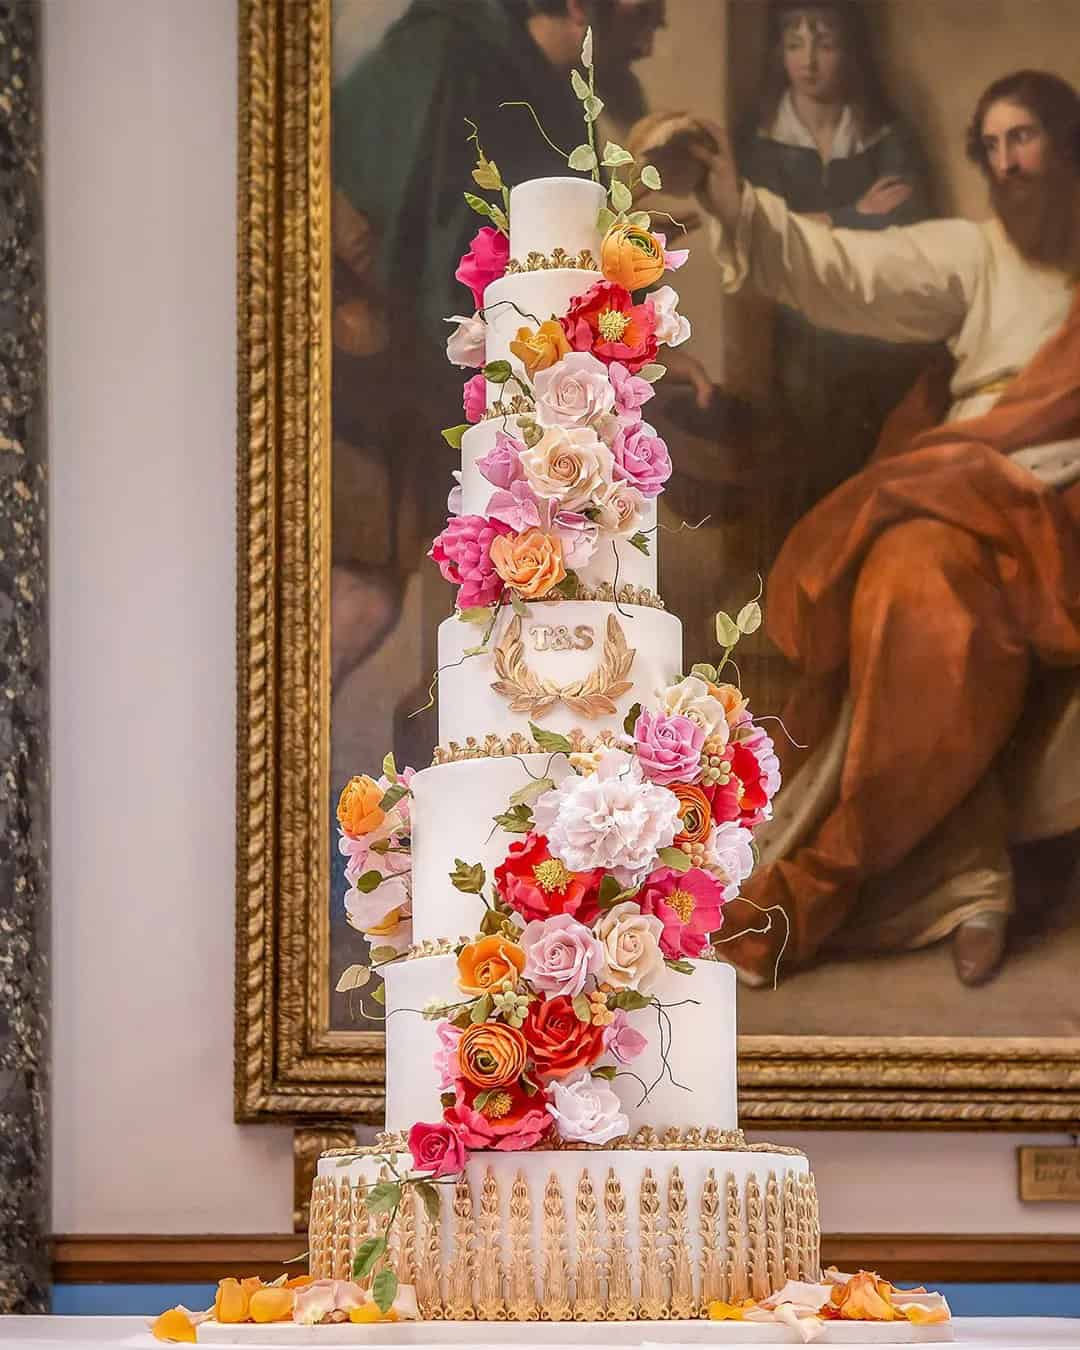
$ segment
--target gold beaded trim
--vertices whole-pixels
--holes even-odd
[[[764,1153],[805,1158],[805,1152],[797,1147],[775,1145],[767,1142],[747,1143],[742,1129],[722,1130],[717,1127],[671,1127],[660,1132],[650,1126],[642,1126],[630,1136],[601,1145],[560,1141],[540,1145],[527,1152],[568,1151],[690,1151],[717,1150],[735,1152]],[[346,1159],[393,1153],[408,1153],[407,1137],[404,1132],[379,1133],[372,1145],[327,1150],[320,1155],[323,1159]]]
[[[556,269],[575,269],[591,271],[599,271],[598,261],[587,247],[576,254],[571,254],[561,247],[555,247],[548,256],[540,251],[529,252],[524,263],[515,258],[509,258],[506,268],[508,274]]]
[[[443,764],[477,759],[505,757],[544,753],[531,737],[515,732],[504,738],[493,733],[481,738],[467,737],[463,744],[453,740],[444,746],[436,746],[432,764]],[[571,746],[570,754],[586,754],[601,748],[627,748],[630,739],[615,731],[606,730],[593,735],[580,728],[574,728],[566,734]]]
[[[647,587],[639,587],[626,583],[620,586],[617,596],[611,581],[594,586],[579,583],[576,592],[572,597],[553,590],[529,603],[558,603],[568,601],[596,601],[610,603],[618,602],[627,605],[638,605],[663,610],[665,606],[664,602],[657,594]]]
[[[484,411],[482,420],[510,417],[532,412],[535,406],[532,400],[522,394],[515,394],[508,399],[499,399]]]

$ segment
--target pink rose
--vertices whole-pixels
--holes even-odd
[[[408,1136],[408,1144],[416,1170],[438,1177],[457,1174],[463,1170],[469,1157],[464,1141],[449,1125],[443,1122],[435,1123],[418,1122],[412,1126]]]
[[[537,989],[551,994],[563,994],[571,998],[583,992],[587,979],[600,973],[604,963],[603,949],[590,930],[566,913],[553,915],[543,920],[534,920],[527,924],[520,940],[526,955],[523,977]]]
[[[534,382],[537,421],[542,426],[582,427],[594,422],[611,411],[614,403],[614,392],[604,364],[587,351],[569,353],[549,368],[537,372]]]
[[[541,512],[538,500],[528,483],[521,478],[510,484],[508,489],[497,489],[490,497],[485,509],[488,517],[503,523],[516,533],[524,533],[528,528],[541,528]]]
[[[465,416],[467,421],[474,424],[482,420],[486,409],[486,380],[482,374],[477,374],[466,381],[463,391],[463,404]]]
[[[469,251],[462,256],[454,277],[472,290],[476,310],[483,308],[484,291],[487,285],[504,275],[509,257],[509,242],[506,236],[493,227],[485,226],[480,229],[472,241]]]
[[[615,391],[615,408],[624,424],[628,424],[641,421],[641,406],[655,395],[655,389],[651,383],[639,376],[632,374],[622,363],[612,361],[608,367],[609,376]]]
[[[629,483],[647,498],[654,498],[660,494],[672,471],[672,466],[666,443],[647,422],[642,421],[621,429],[613,442],[612,449],[615,462],[614,474],[617,479]]]
[[[655,783],[665,786],[677,782],[692,783],[699,771],[702,748],[706,738],[705,729],[689,718],[678,714],[652,713],[642,710],[634,726],[634,733],[636,754],[645,776]]]
[[[496,434],[495,446],[485,456],[478,458],[475,462],[480,473],[494,486],[501,489],[508,489],[516,481],[524,477],[520,456],[526,448],[523,443],[501,431]]]
[[[437,1031],[440,1047],[436,1052],[433,1061],[434,1067],[440,1078],[439,1091],[446,1091],[453,1086],[460,1073],[457,1055],[457,1048],[463,1031],[446,1020],[438,1022]]]
[[[605,1051],[609,1051],[619,1063],[628,1063],[639,1056],[647,1047],[649,1041],[643,1033],[631,1026],[627,1013],[620,1009],[615,1012],[613,1021],[604,1029],[603,1044]]]
[[[497,521],[490,521],[483,517],[464,515],[450,519],[446,527],[433,543],[428,555],[437,563],[444,578],[459,587],[457,603],[460,609],[490,605],[502,595],[504,584],[496,571],[490,556],[491,543],[499,535],[510,533],[509,528]]]
[[[721,886],[714,877],[700,869],[690,869],[683,873],[667,868],[660,868],[649,876],[636,898],[642,912],[658,917],[664,926],[659,940],[662,952],[669,959],[700,956],[708,944],[709,935],[721,929],[724,898]]]

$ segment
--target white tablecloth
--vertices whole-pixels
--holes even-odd
[[[65,1350],[162,1350],[162,1346],[148,1334],[144,1319],[133,1317],[0,1317],[0,1347],[61,1348]],[[954,1323],[957,1345],[980,1350],[1080,1350],[1080,1319],[1034,1318],[957,1318]],[[517,1350],[531,1350],[525,1326],[509,1324],[506,1330],[506,1342]],[[601,1327],[586,1340],[586,1329],[582,1328],[581,1350],[604,1350],[605,1343]],[[845,1350],[858,1350],[858,1346],[848,1345]],[[369,1344],[377,1345],[377,1338],[373,1335]]]

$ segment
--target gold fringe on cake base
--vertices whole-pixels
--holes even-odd
[[[542,1193],[535,1200],[520,1170],[511,1183],[505,1222],[498,1181],[492,1167],[487,1169],[476,1197],[466,1176],[442,1200],[441,1222],[434,1224],[409,1190],[388,1233],[385,1216],[369,1217],[363,1202],[364,1186],[351,1186],[347,1177],[317,1176],[313,1187],[309,1241],[311,1274],[316,1278],[349,1278],[353,1252],[367,1236],[384,1230],[388,1240],[387,1258],[402,1282],[414,1284],[422,1320],[600,1321],[687,1319],[706,1316],[710,1301],[763,1298],[790,1278],[815,1282],[820,1277],[820,1233],[814,1176],[748,1174],[741,1188],[733,1173],[721,1178],[710,1168],[693,1211],[678,1164],[663,1177],[646,1167],[632,1209],[613,1166],[601,1182],[584,1166],[572,1197],[572,1217],[558,1175],[550,1172]],[[630,1224],[637,1224],[636,1261],[626,1238]],[[696,1261],[689,1240],[694,1225],[701,1241]],[[539,1240],[534,1240],[533,1203],[539,1204]],[[568,1231],[575,1233],[574,1253],[568,1249]]]

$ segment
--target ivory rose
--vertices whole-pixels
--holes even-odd
[[[537,421],[543,426],[582,427],[590,424],[611,411],[614,405],[615,391],[603,363],[587,352],[573,352],[566,355],[554,365],[537,373],[534,382]]]
[[[491,557],[498,575],[524,599],[540,599],[566,578],[566,570],[563,562],[561,542],[556,535],[545,533],[538,528],[531,528],[520,534],[500,536],[492,542]]]
[[[549,1109],[555,1120],[557,1133],[565,1140],[597,1145],[602,1145],[629,1134],[629,1120],[618,1097],[609,1084],[585,1071],[553,1084],[549,1092]]]
[[[463,255],[455,272],[455,277],[472,291],[475,309],[482,310],[484,302],[484,290],[489,284],[504,275],[509,257],[509,239],[500,231],[488,225],[480,228],[470,245],[468,252]]]
[[[484,366],[485,360],[486,326],[481,316],[477,313],[471,317],[456,315],[443,321],[458,324],[447,340],[446,349],[448,360],[454,365],[464,368],[478,368]]]
[[[526,327],[517,329],[516,339],[510,342],[509,351],[521,361],[530,380],[539,372],[551,367],[571,350],[570,345],[560,323],[555,318],[542,322],[537,330]]]
[[[659,943],[664,924],[657,917],[641,913],[639,906],[632,901],[623,901],[609,909],[601,918],[596,927],[596,935],[604,948],[605,966],[602,979],[616,989],[633,989],[646,995],[652,992],[665,968]]]
[[[664,690],[660,695],[661,705],[665,712],[687,716],[704,728],[707,737],[720,737],[726,745],[729,732],[724,706],[710,692],[708,684],[698,676],[691,675]]]
[[[534,920],[527,925],[521,937],[521,945],[527,955],[523,976],[536,990],[573,997],[583,992],[588,977],[597,975],[603,964],[603,951],[590,930],[569,915],[561,914],[542,920]]]
[[[493,1088],[515,1083],[525,1070],[527,1054],[526,1040],[520,1030],[501,1022],[483,1022],[472,1024],[464,1030],[457,1049],[457,1056],[463,1078],[479,1088]]]
[[[521,947],[499,935],[490,935],[466,945],[458,956],[458,986],[465,994],[478,995],[515,986],[524,967],[525,955]]]
[[[562,508],[569,510],[579,509],[598,497],[613,480],[614,462],[611,450],[603,443],[592,428],[548,427],[535,445],[525,448],[521,455],[522,468],[530,485],[540,497],[556,499]]]
[[[624,221],[613,224],[608,230],[601,243],[600,269],[607,280],[632,291],[649,287],[658,280],[665,270],[663,246],[649,230]]]
[[[595,519],[598,526],[608,534],[618,537],[628,537],[638,530],[644,509],[644,499],[638,490],[627,482],[612,482],[595,502]]]

